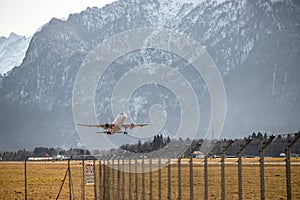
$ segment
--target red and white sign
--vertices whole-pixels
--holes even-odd
[[[86,182],[85,180],[86,185],[90,185],[94,184],[94,179],[95,175],[94,170],[94,164],[92,163],[86,163],[85,166],[85,172]]]

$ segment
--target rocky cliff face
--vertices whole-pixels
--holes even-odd
[[[186,34],[203,45],[213,58],[224,78],[226,92],[228,100],[226,121],[222,137],[229,137],[244,136],[255,130],[278,132],[287,132],[299,129],[300,111],[299,102],[300,86],[300,52],[299,48],[300,38],[300,10],[298,1],[259,1],[253,2],[248,0],[238,1],[212,1],[208,0],[199,2],[152,0],[147,2],[128,0],[121,0],[101,8],[90,8],[78,14],[71,14],[67,21],[53,19],[33,36],[21,66],[12,70],[8,76],[0,78],[0,139],[2,148],[32,148],[36,146],[76,146],[81,144],[74,127],[72,116],[72,92],[75,76],[81,64],[87,55],[98,43],[111,36],[130,29],[144,27],[158,27],[171,28]],[[154,52],[146,52],[144,56],[153,56],[148,62],[163,60],[172,57],[166,53]],[[137,62],[142,63],[146,60],[143,56],[139,58],[128,56],[123,63]],[[109,111],[105,111],[105,119],[109,116]],[[99,100],[97,105],[106,105]],[[106,94],[99,91],[97,96]],[[208,95],[203,91],[203,95]]]
[[[238,136],[243,132],[260,131],[283,132],[296,131],[300,128],[297,124],[299,109],[299,78],[300,67],[298,67],[299,59],[299,21],[296,16],[299,16],[299,3],[292,1],[242,1],[236,2],[230,1],[226,1],[218,5],[213,3],[209,6],[201,4],[188,14],[179,26],[179,29],[206,46],[207,50],[214,59],[224,76],[228,101],[228,109],[224,131],[224,135],[233,135]]]

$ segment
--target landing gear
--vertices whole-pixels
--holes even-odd
[[[109,131],[106,133],[109,135],[111,135],[111,132]]]
[[[125,130],[124,135],[127,135],[129,133],[126,131]]]

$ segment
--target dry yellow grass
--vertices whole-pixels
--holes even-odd
[[[60,162],[27,162],[27,173],[28,199],[55,199],[58,193],[67,169],[67,160]],[[24,199],[25,195],[24,168],[24,162],[0,162],[0,199]],[[136,192],[136,177],[138,182],[138,194],[141,198],[143,184],[145,188],[145,199],[149,199],[150,195],[150,172],[144,173],[144,181],[141,173],[135,174],[124,173],[120,172],[120,187],[118,187],[118,171],[107,168],[109,171],[109,177],[110,199],[117,199],[118,195],[122,197],[124,187],[124,199],[129,199],[129,191],[131,188],[133,200]],[[268,159],[264,160],[269,163],[265,165],[265,179],[266,199],[286,199],[286,180],[284,159]],[[248,163],[243,166],[243,199],[260,199],[260,172],[258,159],[254,159],[243,159],[243,163]],[[226,159],[225,173],[226,195],[226,199],[238,199],[238,168],[236,159]],[[219,159],[209,160],[208,177],[208,191],[209,199],[221,199],[221,173]],[[204,199],[204,173],[203,160],[195,159],[193,167],[194,191],[194,195],[195,199]],[[75,199],[81,199],[82,195],[82,167],[81,162],[71,162],[71,170]],[[188,199],[190,195],[190,167],[187,160],[182,160],[181,171],[182,199]],[[299,163],[300,159],[294,159],[292,167],[292,199],[300,199],[300,167]],[[171,164],[171,191],[172,199],[177,199],[178,195],[178,168],[177,164]],[[168,168],[161,169],[161,193],[162,199],[167,199],[168,193]],[[152,193],[153,199],[158,199],[159,191],[158,176],[159,172],[155,170],[152,174]],[[60,199],[69,199],[69,192],[68,179],[67,179],[61,192]],[[86,199],[94,199],[94,186],[85,186],[85,195]],[[103,187],[99,188],[99,165],[97,165],[96,178],[97,176],[97,195],[103,197]],[[122,180],[125,175],[125,182],[124,186]],[[131,182],[129,185],[129,176],[131,176]],[[103,186],[103,178],[100,185]],[[123,167],[128,168],[128,164]]]
[[[48,162],[27,162],[27,189],[28,199],[56,199],[67,169],[67,161],[59,162]],[[0,162],[0,199],[25,199],[25,183],[24,166],[24,162]],[[71,162],[71,170],[74,193],[75,198],[81,197],[82,180],[82,168],[80,162]],[[64,184],[60,195],[60,199],[69,199],[69,185],[68,178]],[[93,186],[86,186],[86,199],[93,199],[94,195],[94,190]]]

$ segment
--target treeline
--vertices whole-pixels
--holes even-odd
[[[137,144],[125,144],[120,146],[120,149],[138,153],[149,152],[160,149],[161,148],[165,146],[172,141],[169,136],[165,137],[164,137],[161,135],[155,135],[153,139],[153,140],[142,143],[140,139]]]
[[[30,151],[23,149],[24,150],[12,151],[8,151],[0,152],[0,160],[7,161],[23,161],[27,159],[29,157],[54,157],[58,155],[62,155],[71,158],[82,155],[91,155],[89,151],[84,149],[76,148],[72,148],[68,150],[64,150],[60,148],[54,149],[55,148],[37,147],[32,151]]]
[[[168,136],[164,137],[161,135],[155,135],[152,140],[147,141],[143,142],[140,139],[137,144],[124,144],[120,146],[120,149],[136,153],[141,153],[154,152],[172,142],[176,143],[176,146],[180,146],[180,144],[186,145],[187,143],[189,148],[186,148],[185,152],[180,153],[183,157],[187,157],[191,155],[193,151],[201,151],[201,144],[205,143],[205,139],[194,139],[192,140],[188,138],[184,139],[172,139]],[[0,152],[0,160],[11,161],[23,161],[30,157],[54,157],[58,155],[63,155],[66,157],[76,159],[82,159],[84,156],[92,154],[87,150],[78,148],[72,148],[68,150],[64,150],[60,148],[55,149],[53,148],[37,147],[32,151],[28,151],[24,149],[16,151],[8,151]],[[236,156],[242,145],[245,144],[246,140],[251,138],[253,140],[251,142],[243,152],[243,155],[250,157],[253,156],[259,156],[259,151],[262,146],[270,137],[269,135],[258,132],[259,133],[253,133],[247,137],[240,139],[235,139],[233,144],[231,146],[226,152],[226,156]],[[276,157],[280,156],[280,154],[285,152],[285,149],[288,144],[295,139],[295,138],[300,132],[299,133],[280,135],[276,135],[276,136],[270,145],[266,148],[265,153],[266,156]],[[223,147],[227,145],[230,139],[220,139],[218,140],[214,140],[215,144],[209,154],[210,155],[215,155],[217,156],[221,154]],[[296,156],[300,156],[300,139],[291,148],[292,155]],[[100,155],[100,149],[98,154]]]
[[[260,148],[270,137],[267,133],[262,134],[261,132],[255,133],[255,132],[250,135],[241,139],[235,139],[233,144],[231,146],[226,152],[226,156],[236,156],[239,151],[241,147],[246,141],[246,140],[251,138],[253,140],[251,142],[243,152],[243,155],[250,157],[259,156],[259,152]],[[138,144],[124,144],[119,148],[125,150],[132,152],[140,153],[144,153],[154,151],[160,149],[172,141],[169,137],[163,138],[163,135],[155,136],[152,141],[147,141],[143,143],[139,140]],[[295,133],[293,134],[277,135],[270,145],[266,148],[265,155],[267,156],[276,157],[280,156],[280,154],[285,152],[286,147],[299,133]],[[183,140],[182,138],[177,139],[172,139],[173,142],[179,143],[190,144],[189,148],[187,148],[185,152],[182,152],[183,157],[187,157],[191,155],[193,151],[201,151],[201,146],[205,141],[205,139],[194,139],[192,140],[188,138]],[[230,139],[221,139],[219,140],[214,140],[215,144],[209,153],[209,155],[214,155],[218,156],[222,153],[223,147],[227,145]],[[300,155],[300,138],[293,146],[291,150],[294,155]]]
[[[247,137],[245,137],[242,139],[235,139],[234,142],[226,152],[226,156],[236,156],[240,149],[242,145],[244,145],[247,139],[252,139],[251,143],[249,144],[243,152],[244,156],[252,157],[260,155],[260,149],[265,142],[270,139],[270,135],[259,133],[253,133]],[[275,157],[279,157],[281,153],[285,153],[285,150],[288,144],[295,139],[295,138],[300,132],[299,133],[280,135],[276,135],[272,142],[268,146],[265,150],[265,156]],[[222,139],[220,140],[216,140],[214,146],[208,155],[214,155],[218,156],[221,155],[224,146],[228,144],[230,139]],[[300,152],[300,138],[292,147],[291,151],[294,156],[299,156]],[[198,140],[193,140],[191,144],[191,148],[188,149],[184,154],[185,156],[190,155],[190,149],[194,149],[197,145],[203,143],[203,139]],[[201,146],[194,150],[201,151]]]

